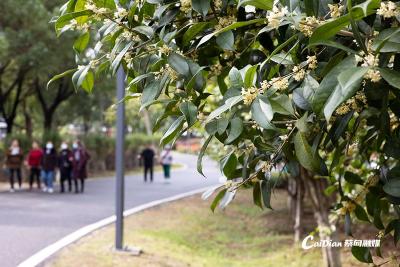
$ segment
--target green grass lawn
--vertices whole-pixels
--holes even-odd
[[[55,259],[45,265],[48,266],[67,267],[72,266],[163,266],[206,266],[275,267],[322,267],[321,256],[318,249],[305,251],[293,245],[292,227],[286,209],[286,198],[277,196],[284,195],[277,192],[273,200],[274,211],[263,211],[252,204],[251,191],[243,191],[225,211],[219,211],[214,214],[209,210],[209,202],[201,200],[199,195],[141,212],[126,219],[125,230],[125,244],[133,246],[137,246],[143,249],[144,253],[138,257],[112,252],[114,227],[110,226],[95,232],[60,252]],[[345,266],[362,266],[354,262],[348,254],[344,254],[345,258]]]

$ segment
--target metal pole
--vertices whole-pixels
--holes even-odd
[[[117,79],[116,83],[117,89],[117,99],[118,103],[117,110],[117,120],[116,124],[117,128],[116,133],[116,153],[115,157],[116,175],[116,228],[115,247],[118,251],[123,249],[123,222],[124,200],[124,150],[125,128],[125,105],[123,101],[125,94],[125,76],[124,71],[122,67],[120,67],[117,72]]]

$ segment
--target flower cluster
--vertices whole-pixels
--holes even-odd
[[[317,58],[314,54],[314,56],[307,56],[307,59],[308,69],[313,70],[317,68],[318,60],[317,62]]]
[[[217,63],[215,64],[210,67],[210,71],[213,75],[214,76],[218,76],[222,73],[223,67],[220,63]]]
[[[400,13],[397,7],[396,3],[392,2],[393,1],[389,1],[387,2],[381,2],[380,7],[377,11],[377,14],[382,16],[385,19],[398,16]]]
[[[363,92],[359,91],[360,92],[357,92],[355,96],[349,99],[344,103],[340,105],[336,111],[336,112],[338,115],[342,115],[346,114],[352,110],[356,110],[357,112],[361,112],[363,106],[367,104],[367,100],[365,95]]]
[[[299,81],[303,80],[306,74],[306,71],[300,66],[294,66],[293,69],[293,76],[294,80]]]
[[[87,1],[85,5],[85,9],[90,10],[94,13],[97,14],[104,14],[108,12],[109,11],[105,8],[98,8],[94,2],[92,1]]]
[[[340,215],[344,215],[348,212],[350,213],[354,211],[356,208],[356,204],[351,201],[344,201],[343,203],[342,201],[342,206],[339,210],[338,212]]]
[[[334,18],[340,17],[340,16],[344,9],[344,6],[336,4],[328,4],[328,6],[330,10],[330,15],[333,19]]]
[[[168,46],[164,44],[161,48],[159,48],[160,53],[168,56],[172,51],[173,53],[173,49]]]
[[[307,17],[300,22],[299,27],[300,32],[302,32],[306,37],[310,37],[313,33],[315,27],[319,26],[322,22],[315,17],[313,16],[311,17]]]
[[[236,17],[234,16],[225,16],[227,17],[221,17],[218,21],[218,23],[215,27],[216,32],[217,31],[222,29],[226,27],[231,25],[236,22]]]
[[[271,83],[274,88],[278,90],[284,90],[288,88],[289,84],[288,79],[285,77],[276,77],[278,78],[273,78],[271,79]]]
[[[355,58],[358,63],[362,63],[361,66],[364,67],[368,67],[370,68],[364,76],[365,79],[369,79],[373,82],[378,82],[381,80],[381,76],[379,71],[374,68],[379,66],[379,61],[378,57],[377,57],[371,53],[368,54],[364,56],[364,52],[360,52],[361,56],[357,55],[356,54]]]
[[[140,42],[141,40],[139,36],[138,36],[132,32],[126,31],[126,30],[121,33],[121,38],[123,38],[128,41]]]
[[[116,11],[114,13],[114,18],[115,18],[117,22],[121,22],[124,18],[128,16],[128,11],[126,9],[118,7]]]
[[[214,6],[216,10],[221,10],[223,6],[223,4],[222,0],[215,0],[214,2]]]
[[[180,3],[181,3],[180,10],[185,13],[187,13],[191,12],[192,8],[192,5],[191,0],[181,0]]]
[[[254,100],[258,95],[259,93],[259,89],[255,87],[251,87],[247,89],[243,88],[242,89],[241,93],[243,97],[244,103],[246,105],[251,105]]]
[[[171,68],[169,64],[166,64],[165,66],[161,68],[159,72],[156,73],[156,79],[160,79],[163,74],[165,73],[170,77],[171,81],[175,81],[179,78],[178,74],[175,70]]]
[[[282,19],[288,12],[287,6],[279,9],[278,7],[274,6],[272,10],[273,11],[268,12],[267,18],[268,22],[268,26],[273,29],[274,29],[278,28],[280,24]]]

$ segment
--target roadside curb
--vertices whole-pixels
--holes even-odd
[[[39,251],[22,262],[17,267],[34,267],[39,265],[59,251],[69,245],[77,241],[83,237],[89,234],[98,229],[102,228],[115,222],[117,216],[113,215],[92,224],[85,226],[66,236],[54,243],[50,245]],[[124,217],[126,217],[145,210],[159,205],[178,200],[198,194],[208,190],[208,189],[215,188],[215,185],[194,190],[162,199],[154,201],[141,205],[132,208],[124,211]]]

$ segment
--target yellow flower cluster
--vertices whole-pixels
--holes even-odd
[[[380,7],[377,11],[377,14],[380,15],[385,19],[398,16],[400,13],[397,7],[396,3],[395,3],[391,1],[387,1],[385,4],[385,2],[381,2]]]
[[[181,6],[180,5],[180,10],[185,13],[187,13],[191,12],[192,8],[191,0],[180,0]]]
[[[318,60],[317,62],[317,58],[314,54],[313,56],[307,56],[307,59],[308,69],[312,70],[317,68]]]
[[[172,81],[176,81],[178,78],[179,77],[177,72],[173,69],[171,68],[169,64],[166,64],[165,66],[161,68],[159,72],[156,73],[156,79],[160,79],[163,74],[165,73],[169,76]]]
[[[370,68],[364,76],[365,79],[369,79],[373,82],[378,82],[381,80],[381,76],[379,71],[374,68],[378,66],[379,66],[379,61],[378,57],[377,57],[371,53],[366,54],[365,57],[363,52],[360,52],[361,56],[355,54],[355,58],[358,63],[362,62],[361,66],[364,67],[368,67]]]
[[[114,13],[114,18],[115,18],[117,22],[121,22],[127,15],[128,17],[128,11],[126,9],[118,7],[116,11]]]
[[[368,79],[375,83],[380,81],[381,80],[381,76],[379,71],[377,70],[371,69],[370,68],[364,76],[365,79]]]
[[[87,1],[85,5],[85,9],[93,11],[93,13],[98,14],[103,14],[108,12],[109,11],[105,8],[98,8],[94,2],[92,1]]]
[[[274,29],[278,28],[282,19],[288,12],[288,10],[286,6],[282,8],[277,8],[279,7],[274,6],[271,12],[270,10],[267,15],[268,25],[270,28]]]
[[[215,0],[214,2],[214,6],[216,10],[221,10],[223,6],[223,4],[222,0]]]
[[[306,74],[306,72],[303,67],[302,69],[301,66],[294,66],[293,69],[293,76],[294,80],[299,81],[303,80]]]
[[[141,41],[140,37],[133,33],[126,30],[125,30],[121,33],[121,37],[128,41],[133,41],[137,42]]]
[[[310,37],[313,33],[314,28],[320,25],[322,22],[315,17],[313,16],[311,17],[307,17],[300,22],[299,27],[300,32],[302,32],[306,37]]]
[[[124,59],[126,63],[128,66],[132,66],[133,60],[134,58],[132,57],[132,53],[128,52],[124,55]]]
[[[251,105],[254,100],[258,95],[260,90],[255,87],[251,87],[247,89],[243,88],[242,89],[241,93],[243,97],[244,104],[247,105]]]
[[[357,92],[355,96],[349,99],[344,103],[340,105],[336,111],[336,112],[338,115],[342,115],[346,114],[352,110],[357,110],[355,111],[360,112],[362,111],[362,107],[367,104],[367,100],[365,94],[362,92]]]
[[[261,90],[264,91],[265,91],[271,87],[271,84],[267,81],[265,80],[261,82]]]
[[[211,66],[210,70],[212,75],[215,76],[219,76],[222,72],[223,67],[222,66],[220,63],[216,63],[218,64],[213,64],[215,65]]]
[[[330,10],[330,14],[332,18],[335,18],[340,17],[340,16],[344,9],[344,6],[336,4],[328,4],[328,6]]]
[[[271,81],[272,86],[278,90],[284,90],[288,88],[289,84],[288,79],[285,77],[279,77],[275,78],[272,78]]]
[[[338,212],[340,215],[344,215],[348,212],[350,213],[354,211],[356,208],[356,204],[350,201],[345,201],[343,202],[342,203],[342,207],[340,208]]]
[[[161,54],[164,54],[168,56],[172,51],[173,53],[173,49],[168,46],[164,44],[159,50]]]
[[[236,17],[234,16],[229,16],[225,17],[221,17],[218,22],[219,23],[215,26],[215,30],[220,30],[226,27],[231,25],[236,22]]]

